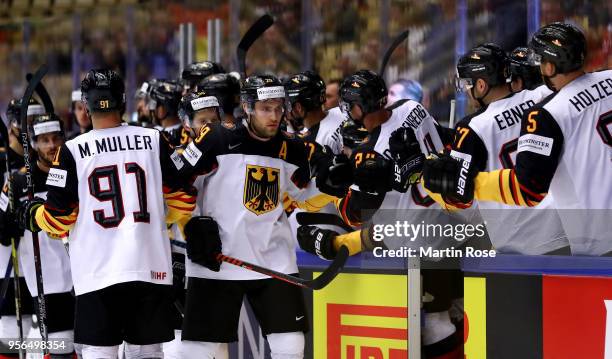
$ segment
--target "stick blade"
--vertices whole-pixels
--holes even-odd
[[[322,289],[328,285],[339,274],[343,268],[349,256],[349,252],[346,246],[342,246],[339,250],[335,258],[327,269],[320,275],[307,284],[310,289],[314,290],[318,290]]]
[[[387,65],[390,58],[393,53],[398,46],[407,38],[409,34],[409,30],[404,30],[404,31],[397,35],[387,50],[383,58],[380,69],[379,70],[379,76],[383,76]]]
[[[268,14],[264,14],[251,26],[243,36],[241,40],[238,45],[236,52],[240,71],[241,75],[246,76],[246,54],[248,50],[257,39],[270,27],[274,24],[274,20],[272,16]]]

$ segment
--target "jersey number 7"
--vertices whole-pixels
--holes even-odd
[[[113,209],[113,215],[107,217],[102,209],[93,211],[94,221],[105,228],[110,228],[117,227],[125,217],[125,213],[118,169],[117,165],[96,167],[91,173],[88,178],[89,191],[92,196],[101,202],[110,201]],[[133,217],[135,222],[142,222],[149,223],[150,219],[150,215],[147,209],[146,182],[145,171],[137,164],[133,162],[124,164],[126,174],[134,174],[136,183],[139,207],[139,211],[133,212]],[[102,186],[104,178],[107,185]]]

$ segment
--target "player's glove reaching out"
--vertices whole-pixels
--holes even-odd
[[[425,158],[421,151],[420,147],[413,130],[409,128],[401,127],[392,133],[389,142],[389,147],[394,163],[392,187],[395,191],[405,193],[411,185],[416,183],[420,177]]]
[[[207,216],[198,216],[190,219],[185,226],[184,230],[187,246],[187,256],[190,260],[207,268],[218,273],[221,263],[216,256],[222,252],[222,244],[220,239],[218,226],[216,221],[212,218]]]
[[[466,204],[471,202],[474,197],[474,179],[477,175],[477,171],[474,166],[470,166],[470,163],[462,159],[457,159],[452,157],[448,154],[444,154],[435,158],[427,159],[424,164],[423,169],[423,179],[425,187],[430,191],[436,193],[440,193],[447,202],[454,203],[461,203]]]
[[[37,209],[44,204],[44,200],[38,197],[33,198],[35,199],[25,201],[22,206],[17,209],[17,218],[19,222],[19,227],[22,229],[27,230],[31,232],[38,232],[42,230],[38,225],[35,219],[35,214]]]
[[[297,231],[297,237],[300,247],[305,251],[326,260],[333,260],[337,254],[334,248],[334,240],[338,233],[334,231],[320,228],[313,226],[300,226]]]
[[[353,175],[351,163],[347,156],[343,154],[337,155],[333,155],[330,149],[327,148],[326,153],[330,154],[324,159],[320,160],[316,175],[316,187],[322,192],[340,198],[345,196],[350,186],[353,182]]]
[[[369,153],[364,155],[365,159],[358,162],[354,171],[354,183],[359,186],[360,191],[381,195],[391,190],[391,182],[393,167],[393,163],[376,153]]]

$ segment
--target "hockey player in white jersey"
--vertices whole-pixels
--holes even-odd
[[[64,348],[58,348],[51,351],[52,356],[56,358],[71,358],[73,351],[74,307],[75,301],[71,291],[73,287],[70,270],[70,259],[61,240],[50,240],[44,232],[40,238],[40,250],[47,312],[46,323],[50,339],[66,339],[66,344]],[[40,198],[45,198],[47,191],[46,179],[53,160],[57,152],[64,142],[63,124],[55,114],[42,114],[33,116],[32,124],[29,126],[32,145],[37,154],[36,164],[33,168],[32,178],[35,195]],[[19,247],[20,261],[20,269],[25,277],[29,293],[35,302],[37,298],[37,287],[32,240],[30,231],[26,231]],[[14,199],[14,203],[18,204],[27,199],[26,173],[14,174],[12,191]],[[11,227],[16,227],[16,223],[12,222],[4,204],[8,204],[8,193],[3,192],[0,196],[0,219],[4,224],[4,228]],[[3,240],[2,244],[6,246],[11,245]]]
[[[324,147],[329,147],[334,154],[340,154],[342,151],[342,140],[340,132],[341,126],[346,118],[337,107],[324,111],[322,106],[325,101],[325,83],[321,77],[314,71],[306,71],[293,75],[284,81],[284,85],[292,108],[286,116],[301,137],[306,141],[312,143],[317,143]],[[315,148],[310,148],[313,152]]]
[[[443,211],[416,211],[417,208],[440,208],[415,182],[426,154],[442,150],[448,132],[441,128],[420,103],[407,99],[398,101],[386,108],[387,88],[381,76],[369,70],[361,70],[345,78],[340,88],[341,106],[356,124],[363,124],[370,134],[363,143],[355,148],[351,156],[351,166],[354,171],[354,183],[344,197],[337,202],[338,209],[346,223],[356,227],[364,225],[364,229],[340,235],[335,231],[312,226],[301,226],[298,230],[298,240],[302,249],[325,259],[333,259],[340,245],[346,245],[352,255],[364,250],[372,250],[382,242],[374,242],[368,234],[369,222],[386,223],[399,210],[411,209],[401,213],[401,220],[419,224],[422,220],[443,222],[446,215]],[[459,345],[455,326],[451,323],[448,311],[453,297],[459,297],[460,293],[450,293],[448,286],[435,284],[461,278],[459,271],[446,272],[433,270],[427,272],[424,281],[424,290],[433,295],[436,300],[425,305],[425,326],[423,340],[427,357],[433,358],[432,353],[455,352]],[[398,166],[393,166],[393,158],[390,148],[390,139],[393,132],[406,127],[415,139],[418,156],[400,159]],[[410,245],[404,242],[391,240],[383,244],[392,249]],[[443,245],[447,243],[430,244],[434,246]]]
[[[162,358],[161,343],[172,340],[173,333],[169,318],[172,301],[172,280],[170,247],[165,222],[172,222],[189,215],[193,209],[193,197],[179,190],[178,169],[183,165],[177,153],[172,154],[166,139],[156,130],[124,125],[120,117],[124,110],[125,96],[123,80],[112,70],[90,70],[81,84],[84,100],[92,117],[93,129],[64,144],[56,155],[46,181],[48,192],[44,202],[39,199],[26,202],[20,216],[20,224],[31,232],[43,230],[56,236],[69,234],[71,272],[76,295],[75,342],[83,344],[83,358],[116,358],[119,345],[126,341],[126,358]]]
[[[338,107],[325,111],[323,107],[325,100],[325,82],[315,71],[304,71],[291,76],[283,82],[291,107],[287,117],[293,127],[301,130],[296,135],[304,140],[308,148],[312,167],[316,168],[317,164],[311,162],[330,156],[336,156],[343,154],[343,145],[341,133],[342,125],[346,118]],[[291,208],[293,211],[289,219],[295,239],[298,225],[296,218],[298,213],[304,210]],[[329,204],[319,212],[337,216],[337,211],[333,203]],[[348,161],[345,155],[342,160]],[[336,161],[342,161],[338,156]]]
[[[242,106],[248,117],[240,124],[215,124],[203,127],[199,135],[183,152],[186,172],[192,176],[205,175],[203,183],[197,190],[203,194],[198,204],[201,217],[195,217],[186,225],[188,286],[183,331],[184,358],[228,358],[227,343],[238,340],[238,321],[244,296],[248,299],[270,346],[272,358],[302,358],[304,349],[304,332],[309,330],[301,288],[225,263],[221,265],[215,257],[220,252],[284,273],[298,275],[294,243],[282,202],[284,194],[304,208],[319,209],[332,199],[313,188],[308,157],[309,152],[304,143],[294,135],[278,130],[287,106],[285,92],[281,82],[272,75],[252,75],[245,80],[241,93]]]
[[[612,205],[612,187],[607,179],[612,177],[612,136],[610,130],[612,103],[612,70],[585,73],[583,66],[586,53],[586,41],[582,32],[573,25],[562,23],[553,23],[543,27],[534,34],[529,45],[531,59],[538,64],[545,83],[555,93],[524,113],[522,118],[520,135],[517,145],[517,155],[514,168],[472,173],[461,171],[462,161],[456,161],[446,156],[426,162],[423,175],[427,188],[433,192],[440,193],[466,204],[474,198],[480,201],[493,201],[510,205],[535,206],[544,200],[549,192],[553,194],[573,254],[601,255],[612,252],[612,224],[609,219],[609,210]]]
[[[455,139],[450,155],[454,157],[463,159],[480,171],[489,171],[514,168],[516,154],[520,133],[520,123],[522,114],[552,92],[543,86],[535,89],[511,93],[509,81],[509,59],[504,51],[497,44],[485,43],[474,47],[460,58],[457,65],[457,91],[468,92],[469,101],[479,110],[457,122]],[[493,246],[501,252],[527,254],[535,255],[558,251],[569,246],[555,207],[553,197],[550,195],[533,209],[529,209],[487,201],[477,201],[482,218],[487,222],[487,227]]]

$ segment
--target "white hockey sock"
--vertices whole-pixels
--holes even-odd
[[[131,344],[126,342],[124,347],[125,359],[151,359],[164,358],[162,347],[161,343],[145,345],[141,345]]]
[[[303,332],[291,332],[287,333],[274,333],[267,335],[267,340],[270,346],[272,359],[303,359],[304,355],[305,338]]]
[[[425,313],[424,328],[423,326],[422,337],[423,345],[430,345],[446,338],[457,330],[450,320],[449,311],[442,311],[444,312],[429,313]]]
[[[82,359],[114,359],[118,358],[118,354],[119,346],[96,346],[82,344]]]
[[[183,340],[181,349],[182,353],[181,358],[188,359],[229,359],[228,343],[219,343],[205,342],[191,341]]]

